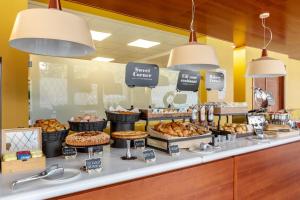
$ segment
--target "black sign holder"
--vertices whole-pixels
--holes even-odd
[[[159,77],[159,68],[158,66],[154,64],[150,64],[140,63],[129,62],[126,66],[125,77],[125,82],[127,86],[131,88],[136,87],[146,87],[153,88],[157,86]]]
[[[206,73],[206,78],[205,80],[206,90],[210,91],[211,90],[215,90],[222,91],[224,89],[225,81],[225,77],[224,73],[220,72],[213,72],[209,71],[207,72]]]
[[[197,92],[199,88],[200,80],[201,77],[199,73],[193,71],[189,71],[183,70],[179,72],[177,84],[176,89],[178,91],[188,91]]]

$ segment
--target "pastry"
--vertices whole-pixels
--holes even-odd
[[[177,137],[187,137],[195,135],[200,135],[205,134],[209,132],[207,128],[203,126],[201,126],[195,123],[185,122],[170,122],[168,123],[159,123],[154,126],[154,130],[162,134],[164,134]]]
[[[251,131],[249,129],[247,125],[248,124],[239,124],[233,123],[231,124],[224,124],[221,129],[222,130],[232,133],[240,134],[244,134]]]
[[[91,114],[84,114],[86,115],[81,115],[74,117],[73,117],[68,121],[73,122],[98,122],[103,120],[99,117],[95,115]]]
[[[144,138],[148,136],[148,133],[140,131],[120,131],[116,132],[113,132],[112,135],[113,138],[122,139],[137,139]]]
[[[66,129],[64,125],[60,123],[57,119],[40,119],[35,121],[37,122],[34,125],[34,127],[41,127],[43,132],[49,133],[58,131],[62,131]]]
[[[110,137],[109,135],[103,132],[97,131],[89,131],[87,132],[78,132],[67,136],[65,141],[67,145],[76,146],[89,146],[105,144],[109,143]]]

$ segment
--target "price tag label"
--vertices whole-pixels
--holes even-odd
[[[95,171],[100,172],[102,169],[102,162],[101,158],[90,158],[92,159],[87,159],[85,162],[86,171],[89,173],[93,171]]]
[[[180,154],[180,150],[178,145],[172,144],[174,145],[169,145],[169,149],[167,150],[169,150],[169,154],[172,156],[179,156]]]
[[[139,139],[141,140],[134,140],[134,147],[137,148],[145,148],[145,140],[143,139]]]
[[[257,135],[263,135],[264,134],[263,129],[255,129],[256,136]]]
[[[77,155],[77,149],[73,147],[63,147],[62,152],[62,153],[65,157],[67,159],[71,157],[74,157],[74,159]]]
[[[156,161],[156,157],[155,153],[153,149],[147,149],[143,151],[144,160],[148,163],[149,162],[154,162]]]

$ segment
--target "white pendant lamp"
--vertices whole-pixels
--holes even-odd
[[[190,32],[189,43],[185,45],[177,47],[171,50],[167,67],[176,70],[183,70],[198,71],[204,69],[208,70],[215,69],[219,68],[219,64],[214,50],[211,46],[204,44],[198,43],[194,26],[195,6],[194,0],[192,0],[192,19],[190,27]]]
[[[261,58],[255,59],[251,61],[248,65],[246,76],[250,78],[268,78],[284,76],[286,75],[286,69],[284,63],[280,60],[272,58],[267,55],[267,48],[270,43],[272,39],[272,32],[270,28],[265,25],[265,19],[269,17],[270,13],[262,13],[261,15],[260,13],[260,18],[262,21],[262,25],[264,29],[264,46],[262,50],[262,54]],[[266,45],[265,41],[265,32],[267,29],[270,33],[270,39]]]
[[[18,13],[9,41],[10,45],[15,48],[29,53],[42,55],[64,57],[75,57],[87,55],[95,50],[89,27],[86,21],[82,18],[73,14],[62,11],[61,8],[60,0],[49,0],[49,9],[30,9],[24,10]]]

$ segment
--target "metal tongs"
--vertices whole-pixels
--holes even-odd
[[[40,172],[40,173],[27,178],[17,180],[12,182],[12,188],[14,191],[15,186],[18,184],[32,181],[40,179],[43,179],[52,176],[60,176],[64,174],[64,168],[59,166],[58,164],[55,164],[50,166],[44,171]]]

